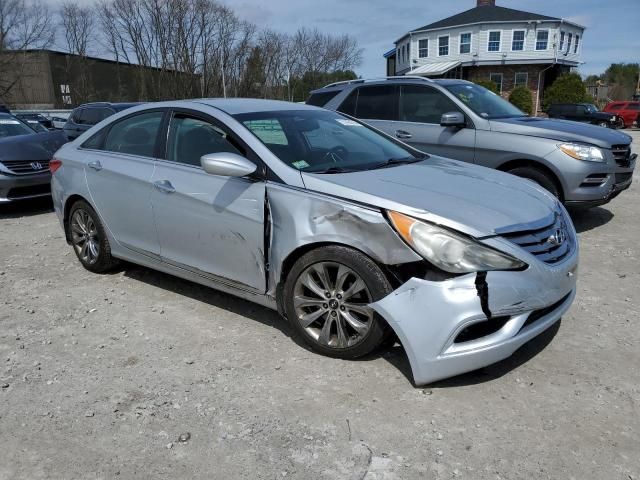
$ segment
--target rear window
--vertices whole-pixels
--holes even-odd
[[[640,110],[640,103],[629,103],[628,105],[628,109],[631,110]]]
[[[340,91],[339,89],[335,91],[329,91],[314,93],[310,95],[306,102],[309,105],[321,107],[325,105],[336,96]]]

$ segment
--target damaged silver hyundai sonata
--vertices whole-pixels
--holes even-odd
[[[575,298],[579,246],[574,228],[563,206],[544,189],[509,174],[424,154],[345,115],[308,106],[266,100],[228,99],[166,102],[135,107],[103,121],[57,152],[51,163],[53,203],[68,239],[83,266],[92,272],[105,272],[121,259],[156,269],[277,309],[313,350],[332,357],[355,358],[371,353],[390,335],[396,335],[408,355],[416,384],[423,384],[479,368],[505,358],[559,320]]]

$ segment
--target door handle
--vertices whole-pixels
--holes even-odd
[[[154,183],[155,188],[165,193],[171,193],[175,192],[175,189],[169,180],[160,180],[155,182]]]
[[[102,166],[100,162],[98,161],[92,161],[88,163],[88,165],[89,167],[97,171],[100,171],[102,168]]]
[[[397,138],[402,139],[408,139],[412,138],[412,134],[409,133],[409,132],[402,130],[396,130],[395,135]]]

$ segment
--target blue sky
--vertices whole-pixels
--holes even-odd
[[[351,33],[357,37],[364,51],[363,62],[357,73],[365,77],[384,75],[385,65],[381,54],[393,47],[393,41],[410,30],[474,7],[477,0],[405,0],[401,1],[375,0],[226,0],[227,5],[233,7],[240,16],[257,24],[282,31],[295,31],[299,26],[316,27],[326,32]],[[601,73],[613,62],[640,62],[640,0],[498,0],[496,5],[568,19],[587,27],[583,41],[583,60],[585,64],[579,69],[582,74]]]

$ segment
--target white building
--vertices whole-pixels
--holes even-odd
[[[437,21],[408,32],[395,42],[395,48],[385,54],[388,75],[415,75],[439,78],[461,78],[473,81],[492,80],[506,97],[515,86],[524,85],[533,91],[535,106],[540,100],[538,94],[560,74],[581,64],[582,44],[584,27],[564,19],[497,6],[494,0],[477,0],[476,7],[445,19]]]

